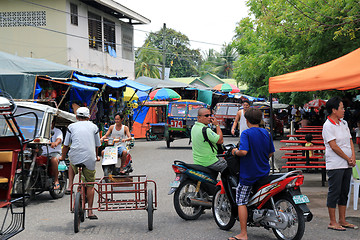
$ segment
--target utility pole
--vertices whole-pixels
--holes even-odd
[[[164,22],[163,27],[163,45],[162,43],[163,47],[163,56],[162,71],[162,80],[166,79],[165,78],[165,70],[166,54],[166,39],[165,41],[166,35],[166,25]]]

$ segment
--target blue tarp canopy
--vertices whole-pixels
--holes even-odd
[[[117,81],[111,80],[101,77],[90,77],[78,74],[79,73],[74,73],[73,76],[74,77],[81,81],[86,82],[94,83],[99,84],[106,84],[110,87],[115,88],[120,88],[126,86],[126,84],[122,81]]]
[[[144,91],[148,91],[152,89],[152,87],[130,80],[121,78],[122,79],[114,80],[103,77],[95,77],[85,76],[78,73],[75,73],[72,75],[80,81],[93,83],[100,84],[106,84],[110,87],[115,88],[120,88],[126,86],[130,87],[136,90]]]
[[[71,82],[65,82],[71,85],[76,88],[89,91],[98,91],[99,89],[95,87],[89,86],[82,84],[79,83],[74,81],[69,81]]]

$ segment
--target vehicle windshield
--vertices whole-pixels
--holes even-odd
[[[171,107],[172,105],[171,109],[170,116],[181,117],[185,117],[186,111],[186,104],[172,104]]]
[[[35,123],[36,122],[35,117],[33,114],[27,114],[29,115],[25,115],[17,117],[16,116],[16,120],[20,129],[23,134],[25,139],[31,139],[34,137]],[[38,117],[38,123],[36,136],[39,136],[41,122],[44,115],[44,112],[36,110],[20,107],[18,107],[15,114],[16,115],[28,112],[34,112]],[[14,134],[9,127],[4,118],[4,116],[0,116],[0,137],[7,136],[13,136]]]
[[[236,115],[239,109],[239,108],[235,106],[232,106],[228,108],[228,115]]]
[[[193,104],[189,104],[188,107],[189,111],[188,113],[188,117],[197,117],[198,115],[198,111],[199,109],[204,107],[203,105]]]
[[[225,106],[218,106],[216,110],[216,114],[219,115],[226,115],[226,113],[227,107]]]

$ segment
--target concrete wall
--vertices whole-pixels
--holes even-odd
[[[26,2],[9,0],[0,0],[0,12],[22,12],[45,11],[46,19],[46,25],[37,27],[27,26],[0,27],[0,51],[6,52],[24,57],[43,58],[62,64],[67,64],[66,36],[55,32],[53,31],[62,32],[66,32],[66,26],[65,19],[66,15],[62,12],[56,11]],[[38,0],[36,3],[64,11],[65,11],[65,1],[56,1]]]
[[[70,2],[78,5],[78,12],[79,16],[78,21],[78,26],[72,25],[70,22],[70,15],[66,18],[67,30],[69,34],[67,37],[68,51],[68,65],[75,67],[86,69],[96,72],[116,75],[127,77],[130,79],[134,79],[135,74],[134,61],[126,60],[121,58],[121,24],[125,24],[115,18],[78,1],[73,0],[71,1],[67,1],[66,7],[68,12],[70,12]],[[88,11],[96,14],[115,22],[115,29],[116,49],[117,57],[115,58],[110,56],[107,52],[90,49],[88,43]],[[81,35],[83,38],[74,37],[70,35]]]
[[[121,24],[127,24],[120,21],[115,18],[89,6],[77,0],[33,0],[37,5],[20,1],[6,0],[0,0],[0,12],[45,11],[46,15],[46,26],[32,27],[28,26],[20,27],[0,27],[0,51],[6,52],[20,56],[27,57],[42,58],[62,64],[78,68],[85,69],[99,73],[117,75],[131,79],[135,78],[134,60],[130,60],[122,59],[121,34]],[[117,58],[111,57],[107,52],[99,51],[89,48],[88,39],[88,11],[99,15],[115,22],[116,46]],[[78,5],[78,26],[72,25],[70,21],[70,2]],[[40,29],[45,28],[50,30]],[[44,5],[44,7],[38,5]]]

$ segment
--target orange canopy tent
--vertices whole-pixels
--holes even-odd
[[[348,54],[329,62],[305,69],[290,73],[269,78],[269,93],[290,92],[315,91],[322,90],[348,90],[360,87],[360,48],[356,49]]]

